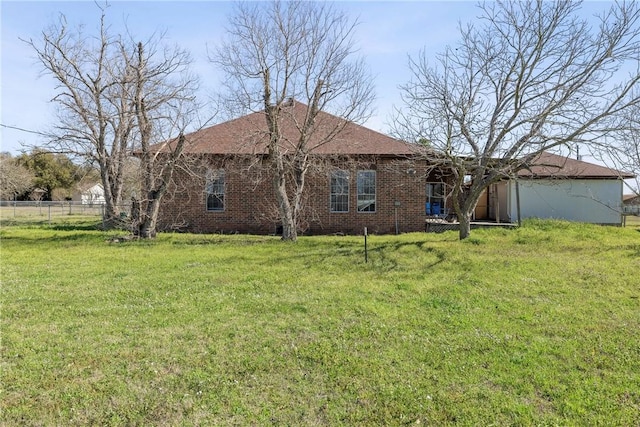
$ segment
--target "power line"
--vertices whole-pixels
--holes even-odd
[[[43,132],[26,129],[15,126],[8,125],[2,124],[0,122],[0,127],[19,131],[27,133],[34,134],[46,137],[50,137],[51,135],[52,134],[43,133]]]

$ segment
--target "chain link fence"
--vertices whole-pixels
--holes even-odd
[[[0,219],[3,223],[12,222],[43,222],[51,224],[57,222],[65,221],[74,218],[95,218],[96,221],[104,221],[105,211],[105,205],[100,203],[89,204],[71,201],[0,201]],[[125,219],[130,211],[129,206],[121,206],[122,218]]]

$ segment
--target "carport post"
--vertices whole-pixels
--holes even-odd
[[[522,227],[521,216],[520,193],[519,185],[519,182],[516,178],[515,184],[516,200],[517,215],[518,227]]]

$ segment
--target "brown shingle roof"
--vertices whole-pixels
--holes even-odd
[[[553,154],[547,152],[543,152],[533,161],[531,166],[527,169],[520,170],[517,176],[531,178],[563,178],[586,179],[592,178],[599,179],[633,178],[634,175],[626,173],[598,165],[574,159]]]
[[[313,147],[312,153],[319,154],[402,156],[414,154],[417,147],[351,122],[344,123],[343,119],[321,111],[316,120],[316,128],[309,142],[309,147]],[[199,154],[266,154],[267,126],[264,112],[257,112],[185,135],[187,142],[186,153]],[[306,105],[297,102],[291,107],[287,107],[281,124],[284,140],[281,146],[283,150],[292,149],[301,135],[296,123],[301,123],[307,109]],[[323,138],[342,123],[345,128],[329,142],[323,143]]]

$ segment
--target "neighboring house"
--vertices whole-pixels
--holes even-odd
[[[329,234],[334,233],[361,234],[366,226],[371,233],[424,231],[428,206],[429,214],[443,214],[446,210],[441,177],[436,173],[427,174],[428,166],[423,156],[417,154],[416,147],[353,123],[347,123],[342,131],[332,140],[323,144],[320,138],[343,119],[321,112],[316,121],[316,131],[310,143],[313,148],[310,154],[316,160],[306,179],[302,229],[309,234]],[[159,228],[201,232],[277,234],[281,231],[269,164],[266,160],[266,123],[264,113],[254,113],[186,135],[185,157],[191,160],[191,173],[177,172],[175,185],[163,200],[159,218]],[[280,123],[285,137],[280,149],[287,151],[287,144],[294,144],[300,134],[294,123],[306,110],[306,106],[295,103],[287,109],[289,119]]]
[[[476,219],[488,219],[514,223],[518,218],[518,198],[521,218],[553,218],[579,222],[618,225],[622,222],[622,212],[623,180],[634,176],[594,164],[548,153],[544,153],[537,158],[529,169],[519,171],[517,180],[504,181],[491,186],[481,199],[476,210]]]
[[[88,184],[78,188],[72,195],[72,201],[76,202],[80,202],[82,204],[105,204],[104,190],[102,184]]]
[[[625,214],[629,214],[640,215],[640,196],[635,194],[629,194],[623,196],[623,206]]]

